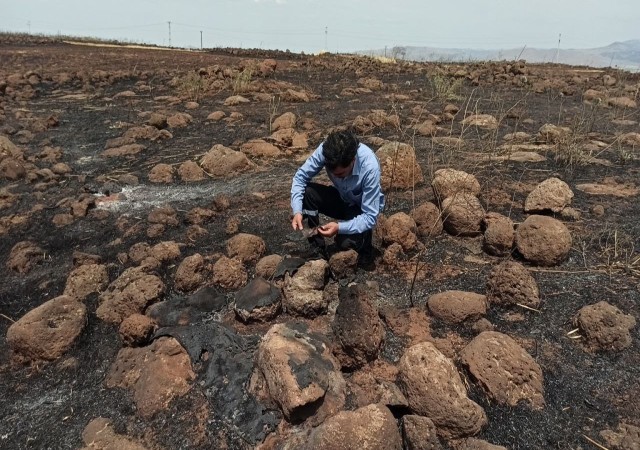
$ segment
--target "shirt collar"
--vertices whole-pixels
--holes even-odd
[[[361,171],[359,156],[358,152],[357,150],[354,163],[351,174],[352,176],[356,176],[360,174],[360,169]],[[359,146],[358,149],[359,151]]]

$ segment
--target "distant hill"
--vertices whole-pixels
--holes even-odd
[[[544,63],[555,62],[563,64],[599,67],[616,67],[631,70],[640,70],[640,39],[614,43],[604,47],[588,49],[555,49],[517,48],[496,50],[452,49],[432,47],[398,46],[386,50],[361,51],[355,53],[367,55],[384,56],[386,51],[386,56],[415,61],[428,61],[457,62],[491,60],[508,60],[523,59],[532,63]]]

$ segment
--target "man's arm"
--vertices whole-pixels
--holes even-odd
[[[297,171],[293,178],[291,190],[291,208],[294,215],[302,213],[303,199],[305,190],[307,185],[320,171],[324,167],[325,161],[321,144]]]
[[[380,210],[380,199],[382,195],[380,181],[380,170],[376,169],[369,172],[364,175],[362,185],[363,190],[361,207],[362,213],[349,221],[339,222],[338,234],[350,234],[361,233],[371,229],[375,226]]]

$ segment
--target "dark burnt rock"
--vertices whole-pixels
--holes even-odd
[[[519,304],[535,308],[539,305],[540,301],[539,290],[536,281],[528,270],[522,265],[514,261],[506,261],[493,268],[488,276],[487,285],[487,300],[492,304],[505,305],[514,305]]]
[[[204,287],[188,297],[178,297],[157,303],[151,306],[147,309],[146,314],[156,321],[162,327],[196,324],[212,314],[223,310],[227,304],[226,297],[211,287]]]
[[[249,284],[236,293],[234,310],[238,318],[245,323],[255,321],[265,322],[271,320],[276,317],[281,308],[281,291],[279,288],[260,277],[256,277]]]
[[[338,343],[334,351],[343,368],[348,369],[356,369],[377,358],[378,352],[385,335],[384,328],[376,307],[373,303],[368,294],[366,287],[358,285],[347,286],[339,289],[339,302],[332,325],[333,331],[337,338]]]
[[[432,420],[426,417],[415,415],[405,415],[402,419],[402,434],[405,447],[408,450],[439,450],[443,448],[436,434],[436,427]]]
[[[602,301],[595,304],[583,307],[578,313],[575,319],[575,324],[579,327],[586,338],[588,347],[594,350],[611,351],[620,351],[630,346],[632,342],[630,331],[636,324],[636,320],[633,316],[624,314],[620,309],[606,302]]]
[[[278,263],[272,276],[275,279],[283,278],[287,272],[291,277],[296,273],[298,269],[304,265],[306,261],[304,258],[294,257],[286,257]]]

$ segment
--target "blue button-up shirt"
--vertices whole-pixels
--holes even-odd
[[[343,200],[349,204],[359,206],[362,213],[351,220],[339,222],[339,234],[350,234],[361,233],[371,229],[375,226],[378,215],[382,212],[384,205],[384,196],[381,189],[380,180],[381,174],[379,162],[373,150],[364,144],[360,144],[358,148],[351,174],[344,178],[335,177],[328,169],[327,174]],[[294,215],[302,212],[304,191],[308,183],[318,174],[325,164],[325,160],[321,144],[298,170],[293,179],[291,191],[291,207]]]

